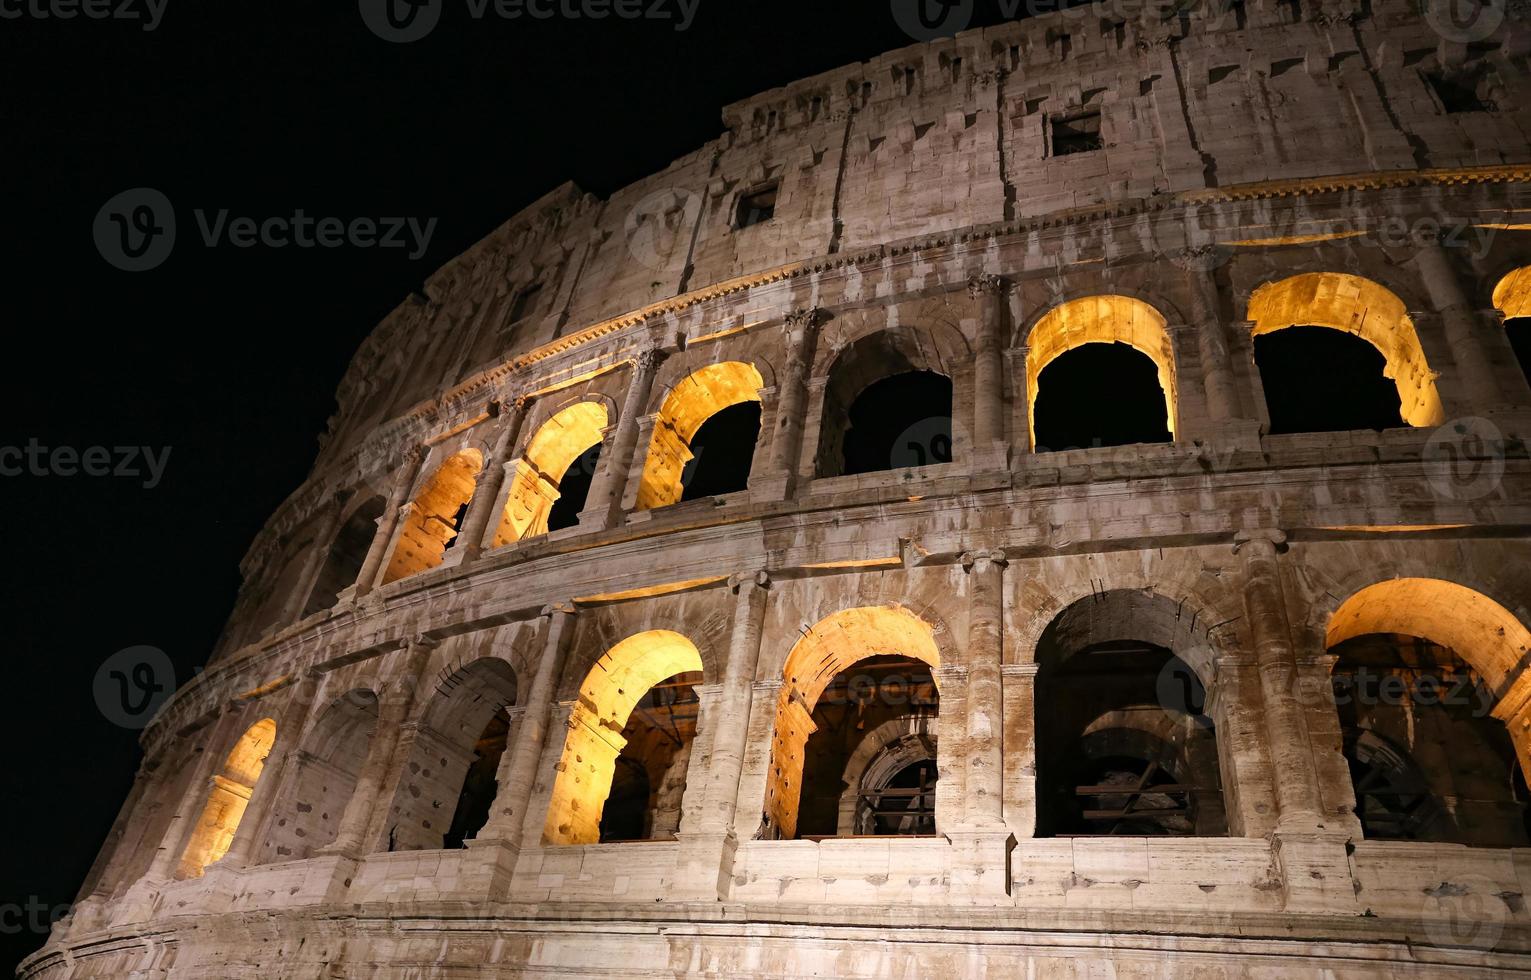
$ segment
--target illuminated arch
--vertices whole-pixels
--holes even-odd
[[[1397,633],[1423,638],[1453,651],[1481,675],[1500,699],[1525,682],[1518,666],[1531,654],[1531,632],[1515,615],[1495,601],[1470,588],[1452,582],[1422,578],[1401,578],[1369,585],[1348,598],[1331,616],[1326,635],[1327,649],[1359,636],[1380,633]]]
[[[229,849],[276,738],[276,723],[268,718],[253,724],[238,740],[219,771],[212,778],[206,802],[188,841],[177,874],[180,879],[201,877],[208,866],[221,859]]]
[[[817,729],[811,717],[824,690],[838,674],[864,659],[882,655],[903,655],[919,660],[936,671],[942,661],[933,625],[899,605],[845,609],[821,620],[796,643],[784,667],[784,682],[778,700],[765,808],[770,823],[785,837],[795,837],[807,738]]]
[[[508,494],[501,521],[492,546],[499,547],[548,532],[549,515],[561,495],[559,486],[572,464],[601,441],[609,422],[609,414],[604,404],[596,401],[582,401],[563,409],[543,424],[531,438],[522,456],[508,464],[511,472]]]
[[[615,645],[593,666],[581,685],[579,699],[573,708],[544,831],[546,844],[586,844],[599,842],[602,811],[611,787],[617,759],[626,743],[622,733],[635,706],[654,685],[676,675],[703,671],[703,661],[697,648],[686,636],[667,630],[653,630],[635,635]]]
[[[1531,316],[1531,265],[1513,270],[1496,285],[1492,295],[1493,306],[1499,310],[1507,320]]]
[[[1172,435],[1176,434],[1178,392],[1173,347],[1164,316],[1142,300],[1120,295],[1097,295],[1072,300],[1055,307],[1040,318],[1029,331],[1027,345],[1028,416],[1032,445],[1036,445],[1035,411],[1042,371],[1058,357],[1085,344],[1098,343],[1123,343],[1146,355],[1156,366],[1166,405],[1166,427]]]
[[[761,401],[759,391],[766,384],[755,365],[739,362],[722,362],[707,366],[689,375],[671,390],[660,411],[649,447],[637,500],[639,511],[678,503],[683,496],[682,475],[686,466],[692,459],[691,442],[706,421],[725,409],[741,404]]]
[[[443,560],[447,546],[457,535],[457,519],[460,512],[472,499],[477,479],[483,465],[483,455],[477,450],[470,449],[457,453],[441,464],[411,504],[383,581],[387,584],[438,567]]]
[[[1352,275],[1326,272],[1303,274],[1261,286],[1250,296],[1248,314],[1254,338],[1299,325],[1325,327],[1356,335],[1376,348],[1385,359],[1384,375],[1395,382],[1400,398],[1402,419],[1414,427],[1438,426],[1444,419],[1444,411],[1435,383],[1436,373],[1430,369],[1414,325],[1401,298],[1376,282]]]

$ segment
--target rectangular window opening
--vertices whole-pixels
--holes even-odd
[[[771,221],[774,216],[780,184],[773,183],[742,195],[739,199],[736,221],[736,229],[743,229]]]
[[[1103,146],[1101,135],[1101,117],[1098,111],[1055,118],[1052,123],[1052,156],[1058,156],[1100,150]]]

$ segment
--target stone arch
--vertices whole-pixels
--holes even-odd
[[[702,655],[688,637],[670,630],[652,630],[629,637],[609,649],[586,675],[570,716],[543,836],[545,843],[560,845],[598,843],[602,810],[612,784],[617,759],[625,745],[622,733],[636,705],[655,684],[677,675],[703,672]]]
[[[601,444],[612,417],[605,400],[586,398],[563,407],[540,425],[528,439],[520,457],[507,464],[508,490],[502,517],[492,545],[498,547],[546,533],[553,506],[561,497],[560,485],[573,464],[591,449]]]
[[[1531,317],[1531,265],[1514,268],[1503,276],[1495,285],[1492,292],[1492,305],[1501,312],[1506,319]]]
[[[355,789],[379,716],[378,696],[373,690],[359,687],[339,696],[326,707],[291,762],[292,768],[261,845],[260,863],[304,860],[337,838],[342,814]]]
[[[848,760],[841,778],[843,786],[836,833],[843,837],[867,834],[867,808],[862,804],[866,794],[882,788],[892,776],[910,764],[924,760],[936,761],[937,752],[933,719],[923,715],[912,714],[886,721],[867,733]]]
[[[1444,410],[1435,383],[1436,373],[1431,370],[1416,330],[1402,299],[1393,291],[1371,279],[1345,273],[1310,272],[1267,283],[1255,289],[1249,299],[1247,315],[1253,338],[1298,326],[1325,327],[1357,336],[1371,344],[1385,359],[1384,375],[1395,383],[1400,397],[1402,419],[1414,427],[1435,426],[1444,420]]]
[[[658,415],[649,446],[637,499],[637,509],[645,510],[680,502],[683,494],[682,475],[693,458],[691,444],[703,424],[723,410],[749,402],[759,402],[765,382],[760,370],[754,364],[741,361],[721,361],[696,369],[668,390]]]
[[[365,488],[353,494],[340,508],[335,532],[326,545],[326,556],[312,585],[300,618],[306,618],[335,605],[341,592],[356,584],[386,506],[386,497],[378,492]]]
[[[878,655],[899,654],[921,661],[935,671],[943,664],[934,626],[900,605],[858,607],[833,613],[807,630],[792,648],[783,671],[784,684],[778,697],[772,745],[772,762],[768,777],[765,810],[770,826],[783,837],[795,837],[805,749],[809,736],[817,729],[811,716],[823,691],[837,675],[858,662]]]
[[[384,584],[401,580],[439,566],[455,541],[462,517],[473,496],[478,478],[483,466],[483,453],[477,449],[464,449],[454,454],[439,465],[415,496],[402,523],[400,533],[383,580]]]
[[[969,359],[966,342],[957,328],[939,322],[885,325],[868,318],[850,323],[843,330],[826,329],[821,344],[831,356],[824,357],[814,380],[822,386],[822,402],[818,422],[818,439],[814,472],[820,476],[840,475],[844,467],[846,437],[850,429],[850,413],[858,398],[875,384],[903,375],[926,374],[942,377],[954,387],[948,411],[954,417],[957,405],[956,384]],[[955,420],[950,438],[956,442]]]
[[[1166,426],[1173,436],[1178,432],[1178,384],[1173,343],[1168,331],[1166,318],[1157,309],[1142,300],[1119,294],[1104,294],[1078,298],[1059,304],[1040,316],[1026,333],[1026,376],[1028,396],[1028,416],[1032,445],[1036,445],[1035,409],[1043,370],[1061,356],[1086,344],[1119,343],[1129,346],[1148,357],[1156,367],[1166,406]]]
[[[177,872],[177,878],[200,878],[208,866],[221,859],[229,849],[276,739],[277,727],[274,720],[267,718],[253,724],[239,738],[210,782],[207,798],[197,822],[192,829]]]
[[[475,808],[477,825],[468,827],[463,837],[472,837],[488,818],[494,781],[508,728],[507,710],[517,699],[517,677],[510,663],[497,656],[483,656],[443,671],[416,718],[407,728],[407,743],[400,754],[405,762],[387,819],[392,850],[441,850],[466,807]]]

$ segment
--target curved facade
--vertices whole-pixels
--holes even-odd
[[[146,761],[71,915],[21,971],[24,977],[823,976],[1484,977],[1531,970],[1531,867],[1522,766],[1531,764],[1530,393],[1508,333],[1530,308],[1531,92],[1525,24],[1470,38],[1400,3],[1298,5],[1248,2],[1161,21],[1113,18],[1089,7],[904,49],[727,107],[723,137],[604,202],[565,185],[448,266],[383,322],[354,360],[314,472],[271,519],[244,561],[245,587],[210,668],[173,697],[144,736]],[[1298,432],[1274,407],[1329,408],[1261,345],[1318,333],[1373,359],[1391,425]],[[1145,420],[1154,441],[1057,443],[1059,369],[1101,351],[1139,361],[1147,395],[1102,390],[1103,416]],[[913,384],[939,408],[877,446],[868,394],[891,382]]]

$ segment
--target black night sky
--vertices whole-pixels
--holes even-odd
[[[169,448],[163,480],[28,474],[0,478],[13,552],[6,601],[8,678],[0,969],[43,944],[48,911],[70,902],[128,790],[139,759],[137,733],[112,724],[97,707],[92,683],[102,662],[123,648],[148,644],[168,653],[182,682],[206,661],[239,586],[238,563],[261,524],[306,475],[349,357],[375,324],[434,270],[565,179],[602,195],[650,173],[719,134],[723,104],[910,43],[883,0],[867,4],[700,2],[687,31],[671,20],[472,19],[467,0],[447,0],[437,30],[416,44],[386,44],[364,27],[356,2],[169,2],[155,31],[142,20],[36,17],[37,0],[0,1],[0,192],[4,201],[4,446]],[[193,213],[236,216],[411,217],[438,222],[423,258],[395,249],[205,248]],[[96,250],[91,224],[110,197],[138,186],[163,191],[179,216],[178,245],[164,266],[134,275],[111,268]],[[978,14],[973,24],[998,22],[998,10]]]

